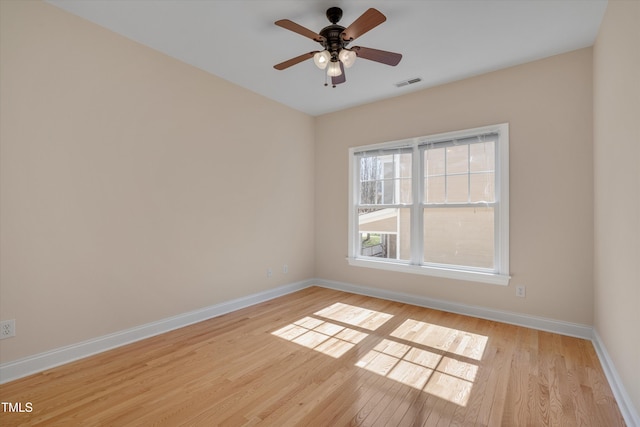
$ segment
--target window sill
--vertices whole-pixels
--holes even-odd
[[[372,268],[407,273],[462,280],[491,284],[506,286],[509,284],[510,276],[501,274],[478,272],[462,270],[421,266],[366,259],[354,258],[347,258],[348,264],[352,266]]]

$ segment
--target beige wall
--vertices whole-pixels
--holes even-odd
[[[313,119],[115,34],[42,2],[1,1],[0,44],[1,135],[0,194],[1,241],[0,318],[16,320],[17,336],[0,342],[0,363],[31,355],[314,276]],[[275,270],[272,278],[265,277],[268,266]],[[289,274],[282,274],[283,263],[288,263]]]
[[[640,44],[640,1],[610,1],[594,48],[594,132],[595,236],[595,328],[610,355],[636,410],[640,410]]]
[[[611,2],[594,52],[589,48],[313,119],[135,43],[44,3],[0,1],[0,319],[16,318],[18,335],[0,343],[0,362],[5,362],[314,276],[475,305],[593,325],[594,200],[593,187],[592,115],[595,110],[596,272],[595,324],[638,408],[638,350],[638,295],[638,183],[638,115],[637,93],[638,45],[632,26],[638,19],[638,2]],[[511,123],[511,286],[504,287],[359,268],[347,266],[347,147],[505,122]],[[514,283],[527,285],[527,299],[515,298]],[[289,263],[289,275],[280,273],[283,263]],[[274,277],[267,279],[266,268],[273,267]]]
[[[585,324],[592,324],[593,304],[592,264],[593,260],[592,125],[592,49],[580,50],[383,101],[316,118],[316,273],[318,277],[434,298]],[[348,147],[370,144],[494,124],[510,123],[510,216],[510,254],[512,281],[509,287],[474,283],[355,267],[347,265],[347,191]],[[523,299],[515,296],[514,284],[527,285],[527,297]]]

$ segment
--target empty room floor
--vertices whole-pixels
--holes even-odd
[[[211,425],[338,426],[348,425],[395,426],[576,426],[624,426],[624,422],[590,341],[314,286],[295,293],[71,363],[0,386],[1,402],[31,402],[32,411],[19,413],[0,412],[0,425],[117,425]]]

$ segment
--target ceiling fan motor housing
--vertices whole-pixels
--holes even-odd
[[[346,28],[336,24],[331,25],[326,27],[321,30],[320,35],[326,39],[321,43],[323,47],[331,53],[332,57],[337,57],[340,50],[344,48],[348,45],[350,41],[346,41],[342,39],[341,34]]]
[[[346,41],[340,36],[344,32],[345,27],[336,24],[342,18],[343,12],[341,8],[337,7],[332,7],[326,10],[326,15],[328,19],[332,24],[322,29],[319,34],[326,39],[321,44],[325,49],[331,53],[332,60],[336,60],[341,49],[345,48],[349,44],[350,40]]]

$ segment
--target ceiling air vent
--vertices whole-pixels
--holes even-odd
[[[402,87],[422,81],[422,79],[418,77],[414,78],[413,78],[396,83],[395,86],[399,88]]]

